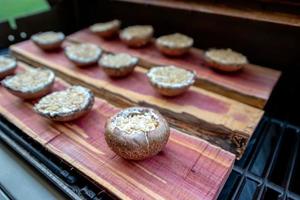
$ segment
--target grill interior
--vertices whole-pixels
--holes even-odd
[[[294,29],[270,24],[264,26],[258,23],[258,29],[249,29],[254,27],[254,22],[244,21],[239,22],[235,19],[231,19],[223,17],[216,18],[217,22],[227,21],[231,27],[237,24],[238,28],[229,30],[237,32],[241,29],[248,33],[255,32],[267,40],[251,40],[239,43],[239,37],[228,40],[212,40],[210,36],[221,30],[208,32],[192,27],[186,27],[183,18],[203,18],[203,29],[214,29],[207,21],[214,19],[212,16],[191,12],[187,15],[182,11],[168,13],[170,17],[177,17],[183,20],[176,21],[176,25],[172,22],[167,26],[165,22],[158,17],[158,13],[165,13],[166,9],[156,9],[152,8],[145,13],[141,12],[134,18],[133,13],[127,12],[125,3],[117,3],[105,4],[100,1],[94,1],[89,5],[77,2],[73,4],[62,1],[61,5],[55,5],[50,12],[17,20],[19,30],[10,30],[7,23],[0,23],[0,54],[6,54],[8,45],[28,38],[33,33],[49,29],[62,31],[67,34],[93,23],[100,17],[90,15],[101,7],[104,13],[96,13],[105,19],[109,19],[110,9],[118,7],[112,14],[117,17],[126,15],[127,22],[132,24],[141,22],[153,24],[155,22],[157,26],[161,27],[160,33],[166,33],[169,29],[176,30],[181,26],[183,31],[191,32],[192,36],[203,38],[199,46],[206,47],[227,45],[226,42],[234,45],[238,49],[242,49],[257,63],[283,70],[283,75],[266,107],[267,116],[264,117],[252,138],[241,160],[237,161],[229,178],[220,194],[219,199],[241,199],[245,200],[252,199],[270,199],[293,200],[300,199],[300,157],[299,148],[300,138],[299,134],[300,128],[287,122],[299,123],[298,118],[299,108],[298,104],[300,97],[296,95],[300,81],[298,77],[299,71],[297,53],[289,54],[287,52],[296,52],[298,39],[292,37],[300,33],[299,27]],[[113,199],[113,196],[74,169],[27,136],[4,118],[0,117],[0,139],[17,153],[41,174],[69,197],[73,199]],[[268,47],[268,42],[273,44],[275,40],[280,48],[281,58],[278,54],[278,49]],[[148,14],[153,11],[156,18],[147,19],[139,15]],[[265,35],[261,33],[267,30],[274,33]],[[26,32],[28,36],[20,37],[22,31]],[[9,35],[13,35],[15,40],[7,40]],[[134,6],[137,11],[145,6]],[[286,120],[288,121],[275,120],[274,117]],[[87,19],[80,18],[84,13]],[[267,49],[270,54],[263,54]],[[61,19],[62,15],[70,17]],[[286,38],[281,40],[279,37]],[[256,51],[252,51],[256,47]]]
[[[219,197],[219,199],[278,199],[287,200],[300,198],[299,177],[299,166],[300,162],[299,145],[299,128],[284,122],[265,116],[261,122],[249,144],[249,145],[242,159],[236,162],[233,170],[224,188]]]

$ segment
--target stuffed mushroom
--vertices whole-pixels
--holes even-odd
[[[50,92],[54,83],[55,78],[55,74],[51,70],[42,68],[37,68],[39,69],[30,69],[23,72],[18,73],[15,75],[6,77],[2,82],[2,84],[10,93],[23,99],[33,99],[41,97],[45,95]]]
[[[147,76],[151,84],[161,95],[168,96],[176,96],[181,94],[188,90],[189,87],[194,84],[195,78],[195,73],[192,71],[186,70],[178,67],[172,66],[159,66],[150,69],[147,74]]]
[[[121,23],[120,21],[115,19],[111,21],[102,23],[97,23],[91,26],[90,29],[91,32],[101,37],[106,38],[112,38],[112,37],[117,35],[119,31]]]
[[[0,56],[0,79],[2,79],[9,75],[12,75],[14,72],[17,66],[17,63],[15,59],[10,57],[4,56]]]
[[[142,160],[153,156],[160,152],[164,148],[167,143],[170,133],[170,129],[167,122],[161,115],[159,112],[153,109],[144,107],[132,107],[123,110],[113,116],[107,120],[105,127],[105,139],[109,147],[118,155],[126,159],[133,160]]]
[[[193,39],[185,35],[178,33],[174,33],[176,34],[173,34],[162,36],[156,39],[156,45],[159,50],[164,54],[170,56],[180,56],[184,54],[189,51],[189,50],[193,45]]]
[[[247,58],[243,55],[230,49],[211,49],[207,51],[206,51],[204,55],[204,57],[206,64],[210,67],[214,68],[214,69],[226,72],[233,72],[241,70],[248,62]]]
[[[72,86],[62,91],[54,92],[40,99],[38,103],[35,103],[34,110],[41,115],[51,120],[56,121],[70,121],[78,118],[89,112],[91,110],[94,103],[94,96],[92,92],[88,89],[84,87],[80,86]]]
[[[102,68],[106,74],[112,77],[123,77],[128,75],[133,72],[134,69],[138,62],[138,58],[131,56],[128,54],[122,53],[118,53],[120,54],[107,54],[103,55],[99,61],[99,64]]]
[[[82,67],[90,65],[97,63],[98,60],[102,53],[102,50],[96,45],[88,43],[83,43],[79,44],[74,44],[70,45],[65,48],[65,54],[69,60],[73,62],[76,66]]]
[[[64,41],[65,37],[65,35],[61,32],[57,32],[50,31],[46,32],[43,32],[35,34],[31,37],[31,40],[40,48],[47,51],[51,50],[55,50],[60,48],[63,41]]]
[[[120,35],[120,39],[126,44],[130,47],[136,47],[136,48],[144,46],[150,42],[152,38],[154,30],[152,26],[148,25],[134,25],[136,26],[131,26],[126,28],[121,31]]]

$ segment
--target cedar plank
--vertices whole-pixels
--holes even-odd
[[[151,106],[158,109],[165,115],[173,120],[174,124],[216,144],[236,154],[240,157],[246,147],[248,141],[255,129],[263,113],[261,110],[245,105],[241,103],[196,87],[192,87],[186,94],[175,98],[168,98],[160,96],[150,85],[145,75],[145,70],[141,68],[137,68],[131,76],[123,79],[111,79],[97,66],[91,66],[83,69],[77,67],[67,59],[61,51],[46,53],[38,48],[30,41],[26,41],[10,47],[18,55],[25,56],[25,58],[46,66],[55,70],[76,83],[85,84],[96,92],[96,94],[109,100],[128,101],[137,104]]]
[[[96,97],[96,102],[91,112],[78,120],[66,123],[53,123],[35,114],[32,109],[29,109],[31,105],[15,107],[21,101],[8,93],[2,86],[0,89],[0,97],[6,97],[0,99],[0,106],[1,114],[32,137],[34,132],[34,139],[46,146],[51,152],[61,157],[118,197],[122,199],[136,199],[140,198],[147,199],[203,199],[208,200],[216,198],[226,179],[231,170],[235,157],[234,155],[210,144],[198,138],[184,134],[172,128],[170,139],[165,149],[158,155],[144,161],[134,162],[127,161],[115,155],[105,143],[103,129],[104,123],[108,117],[119,111],[119,109]],[[196,166],[205,164],[197,162],[201,157],[204,157],[211,163],[210,168],[222,171],[217,173],[215,170],[199,172],[208,174],[199,174],[195,176],[187,182],[186,175]],[[30,121],[34,126],[41,123],[45,127],[53,127],[53,129],[48,129],[50,134],[54,130],[58,130],[50,140],[50,138],[45,142],[40,142],[44,139],[44,134],[42,129],[35,129],[23,121]],[[67,84],[57,79],[55,90],[66,88]],[[31,117],[25,120],[20,114],[20,110]],[[216,152],[223,155],[216,157],[212,157],[210,152]],[[211,181],[213,185],[207,185],[207,181]],[[98,154],[95,149],[104,153]],[[78,130],[82,131],[83,133],[78,134]],[[211,149],[207,153],[205,149]]]
[[[141,58],[140,64],[145,67],[151,67],[155,65],[160,65],[164,64],[169,65],[176,65],[188,69],[196,71],[198,78],[198,85],[214,92],[216,92],[228,97],[238,100],[242,102],[262,109],[268,100],[273,89],[279,78],[281,73],[275,70],[251,64],[247,65],[245,69],[239,73],[228,74],[218,73],[204,66],[203,55],[203,51],[199,49],[193,48],[188,54],[183,57],[177,58],[170,58],[162,55],[156,48],[154,44],[151,44],[144,48],[135,49],[129,48],[118,39],[112,40],[105,40],[94,34],[90,33],[88,29],[85,29],[74,33],[67,37],[70,41],[81,42],[90,42],[98,45],[108,52],[115,52],[113,53],[125,52],[138,57]]]

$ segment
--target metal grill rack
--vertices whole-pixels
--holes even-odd
[[[241,199],[245,200],[250,199],[269,199],[292,200],[300,199],[300,172],[299,133],[300,129],[285,122],[266,117],[264,117],[252,138],[248,147],[244,155],[241,160],[236,162],[234,168],[221,193],[218,199]]]

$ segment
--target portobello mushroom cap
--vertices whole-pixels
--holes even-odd
[[[160,66],[154,67],[149,70],[147,74],[147,76],[151,84],[161,95],[166,96],[172,97],[173,96],[177,96],[182,94],[188,90],[190,86],[194,85],[195,78],[196,76],[194,72],[189,70],[184,69],[174,66],[170,65],[172,66]]]
[[[105,127],[105,139],[109,147],[118,155],[125,159],[134,160],[142,160],[153,156],[160,152],[165,146],[168,140],[170,133],[170,129],[167,122],[161,115],[159,112],[153,109],[144,107],[132,107],[123,110],[113,116],[107,120]]]
[[[225,72],[235,72],[240,70],[245,67],[248,63],[247,57],[243,55],[230,49],[210,49],[204,53],[204,58],[206,65],[214,69]]]
[[[133,26],[130,26],[124,29],[120,32],[120,38],[127,46],[131,47],[136,48],[144,46],[150,42],[152,38],[154,30],[152,26],[148,25],[137,25]]]
[[[193,45],[193,39],[185,35],[179,33],[175,33],[173,34],[162,36],[156,39],[156,45],[157,47],[160,51],[162,53],[169,56],[180,56],[188,52]]]
[[[6,77],[6,76],[11,75],[13,74],[17,66],[17,63],[15,59],[10,57],[4,56],[0,56],[0,80]]]
[[[39,102],[34,105],[34,110],[39,114],[51,120],[56,121],[69,121],[74,120],[84,115],[89,112],[92,108],[94,103],[94,96],[92,92],[88,89],[84,87],[80,86],[72,86],[62,91],[54,92],[40,99]]]
[[[40,68],[36,69],[31,69],[24,72],[21,72],[11,76],[7,76],[3,81],[2,79],[2,84],[8,91],[14,95],[26,100],[31,99],[35,99],[43,96],[49,93],[51,90],[55,80],[55,75],[53,71],[48,69]]]
[[[46,51],[49,51],[58,49],[62,46],[61,45],[65,38],[65,35],[61,32],[57,32],[50,31],[46,32],[43,32],[35,34],[32,37],[31,35],[31,40],[40,48]]]
[[[120,54],[106,54],[101,57],[98,63],[107,75],[113,77],[124,77],[132,73],[139,60],[138,58],[131,56],[128,54],[122,53],[118,53]]]

